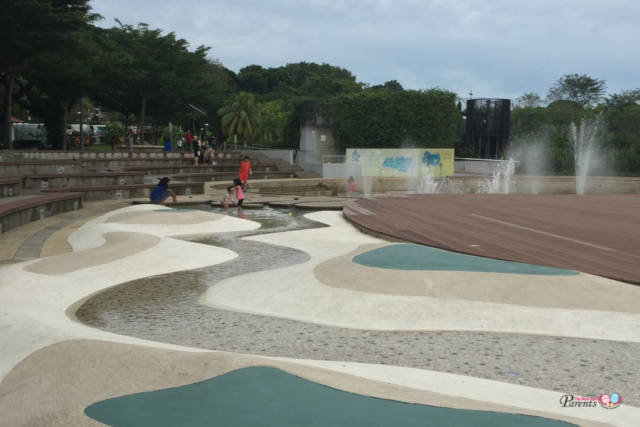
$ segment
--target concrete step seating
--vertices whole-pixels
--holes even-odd
[[[74,192],[81,192],[84,194],[83,199],[86,201],[94,201],[112,199],[147,198],[157,182],[144,184],[113,185],[99,186],[77,186],[65,188],[50,189],[42,190],[42,192],[50,194]],[[204,193],[204,188],[202,183],[192,182],[175,182],[171,181],[170,188],[178,195],[187,196]]]
[[[207,182],[217,182],[222,181],[231,183],[237,176],[237,171],[231,172],[208,172],[192,173],[170,174],[166,175],[171,178],[172,182],[198,182],[202,183]],[[295,174],[291,172],[273,170],[275,171],[254,171],[249,180],[264,179],[287,178],[294,178]]]
[[[72,192],[67,193],[33,194],[18,195],[0,198],[0,233],[3,233],[15,227],[67,211],[80,209],[82,206],[82,193]]]
[[[0,198],[11,197],[15,196],[19,194],[22,187],[22,182],[21,177],[0,177]]]
[[[125,167],[122,171],[132,172],[136,172],[143,175],[159,175],[168,176],[168,175],[215,172],[220,172],[237,174],[238,168],[238,161],[234,164],[224,165],[215,164],[215,165],[206,164],[202,165],[186,165],[188,166],[173,165],[168,166],[162,165],[155,165],[151,164],[143,167]],[[252,169],[253,173],[262,172],[266,173],[270,172],[283,171],[276,167],[276,165],[272,163],[252,164]],[[296,173],[293,168],[290,168],[284,172]]]
[[[95,186],[116,185],[139,184],[144,183],[144,179],[139,173],[133,172],[108,172],[104,173],[52,174],[30,175],[26,175],[22,177],[22,188],[30,190],[41,190],[81,186]]]
[[[146,152],[110,152],[102,153],[90,152],[0,151],[0,232],[4,232],[14,227],[52,215],[74,209],[81,209],[83,201],[112,199],[147,198],[161,176],[170,176],[172,189],[180,196],[203,194],[205,183],[213,181],[229,183],[237,176],[238,164],[245,154],[236,152],[214,153],[212,164],[194,165],[192,152],[165,153],[160,151]],[[251,181],[279,178],[295,178],[300,172],[300,168],[281,161],[271,159],[258,153],[250,153],[253,173]]]

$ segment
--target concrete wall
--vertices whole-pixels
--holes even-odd
[[[504,160],[484,159],[460,158],[455,158],[454,165],[455,173],[470,173],[491,175],[501,169],[508,161]]]
[[[317,117],[315,122],[311,123],[302,124],[300,130],[300,148],[297,154],[297,163],[302,166],[302,163],[322,163],[324,155],[336,155],[340,153],[335,149],[334,138],[330,126],[323,121],[320,117]]]
[[[345,195],[346,178],[334,178],[288,179],[256,180],[251,183],[251,190],[260,193],[315,195]],[[571,176],[514,176],[511,192],[517,194],[575,194],[575,178]],[[361,177],[355,179],[355,195],[366,193],[374,194],[391,193],[403,193],[415,191],[414,184],[411,179],[394,177]],[[631,193],[640,194],[640,177],[592,177],[589,182],[588,189],[588,194],[627,194]],[[473,193],[482,192],[491,177],[475,175],[436,178],[435,181],[440,183],[442,193]],[[227,183],[208,183],[207,188],[216,189],[222,192],[226,187]]]
[[[299,167],[306,171],[310,171],[315,173],[319,175],[322,175],[323,171],[323,164],[320,162],[303,162],[299,160],[297,160],[297,163]],[[298,159],[299,159],[300,153],[298,153]]]
[[[346,179],[350,176],[353,176],[355,178],[360,178],[361,174],[360,166],[356,164],[350,163],[322,163],[322,178],[341,178]]]
[[[286,162],[291,165],[295,164],[294,163],[294,150],[271,149],[273,150],[242,150],[241,152],[246,155],[250,157],[252,153],[259,153],[264,155],[272,159],[277,159],[282,160]]]
[[[348,148],[346,152],[345,163],[360,165],[361,176],[376,177],[405,177],[428,176],[438,177],[454,175],[454,149],[434,149],[430,148],[412,149],[374,149]]]

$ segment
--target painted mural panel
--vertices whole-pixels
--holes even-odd
[[[454,149],[432,149],[428,148],[406,149],[367,149],[351,148],[346,150],[346,163],[352,163],[360,166],[361,176],[404,177],[410,177],[430,175],[435,177],[454,175]]]

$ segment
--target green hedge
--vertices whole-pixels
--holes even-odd
[[[452,92],[436,89],[421,91],[396,91],[380,89],[381,90],[371,90],[339,96],[330,100],[327,107],[338,149],[353,147],[374,148],[415,147],[452,148],[460,139],[460,126],[461,114],[455,104],[456,96]]]

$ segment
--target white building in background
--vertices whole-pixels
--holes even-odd
[[[336,156],[341,154],[335,147],[333,134],[331,127],[324,117],[318,114],[314,109],[309,120],[300,125],[300,137],[299,150],[296,157],[296,162],[301,168],[322,174],[322,166],[325,156]]]

